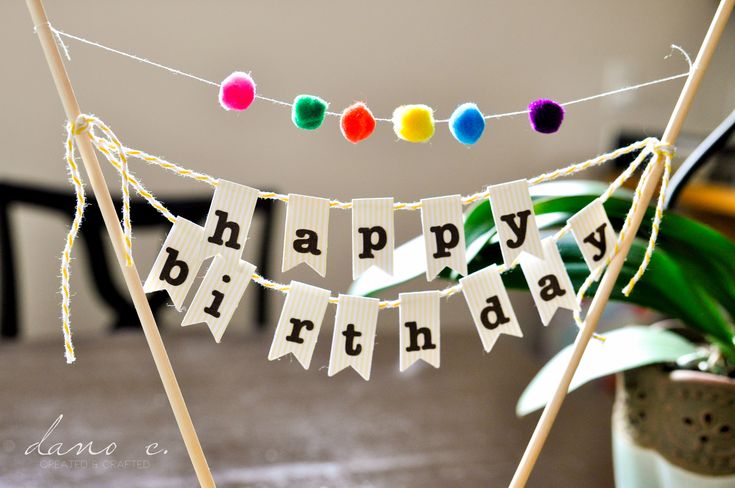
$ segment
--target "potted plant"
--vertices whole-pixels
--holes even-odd
[[[605,334],[606,342],[592,341],[571,386],[571,390],[593,379],[616,373],[619,377],[613,419],[613,436],[616,482],[621,487],[714,487],[735,486],[735,331],[732,321],[735,316],[735,244],[713,229],[691,219],[670,212],[666,215],[650,265],[631,295],[626,298],[620,290],[635,273],[645,251],[654,210],[650,208],[610,298],[655,310],[670,318],[669,323],[650,326],[629,326]],[[531,188],[538,225],[542,233],[551,233],[565,224],[568,219],[604,192],[606,185],[594,182],[571,181],[542,184]],[[489,203],[485,201],[466,212],[464,224],[470,273],[503,261]],[[396,268],[392,277],[384,273],[367,273],[353,284],[351,293],[372,294],[418,276],[424,272],[422,239],[420,235],[396,250]],[[544,406],[560,376],[571,350],[567,347],[548,363],[526,389],[518,403],[517,414],[524,415]],[[573,239],[566,235],[557,243],[566,268],[576,290],[590,273]],[[603,204],[613,226],[617,229],[621,227],[631,203],[632,194],[622,189]],[[528,289],[520,269],[516,268],[502,276],[507,288]],[[446,269],[442,277],[456,281],[460,276]]]

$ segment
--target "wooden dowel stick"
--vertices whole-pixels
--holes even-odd
[[[124,235],[108,188],[91,142],[86,134],[76,135],[75,140],[113,246],[117,259],[140,321],[149,347],[199,482],[202,487],[216,487],[202,449],[150,307],[142,287],[141,281],[135,265],[126,266]],[[27,0],[27,4],[57,90],[69,121],[75,121],[81,112],[51,29],[41,0]]]
[[[606,305],[619,274],[663,171],[663,165],[660,157],[656,154],[653,169],[647,180],[640,183],[643,187],[639,206],[632,218],[629,232],[622,242],[620,251],[610,264],[593,299],[583,325],[576,339],[569,362],[553,395],[543,412],[510,484],[510,488],[521,488],[525,486],[568,391],[569,386]],[[674,145],[677,139],[686,116],[733,8],[735,0],[721,0],[717,10],[662,137],[662,142]]]

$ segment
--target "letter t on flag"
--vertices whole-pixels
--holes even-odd
[[[340,295],[338,300],[328,373],[330,377],[336,374],[348,366],[352,367],[366,380],[370,380],[371,367],[379,308],[379,299],[344,295]]]

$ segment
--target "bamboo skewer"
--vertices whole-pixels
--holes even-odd
[[[576,339],[569,362],[553,395],[543,412],[509,486],[513,488],[521,488],[525,486],[568,391],[571,381],[607,303],[616,281],[663,171],[663,163],[658,152],[654,157],[652,172],[646,180],[639,183],[643,186],[639,207],[632,218],[629,232],[622,242],[620,251],[611,262],[596,292],[583,325]],[[662,138],[664,144],[674,145],[701,81],[711,59],[735,3],[735,0],[721,0],[692,68],[673,111]]]
[[[95,195],[121,270],[143,329],[150,350],[200,485],[207,488],[216,486],[213,479],[167,353],[150,307],[142,287],[139,275],[134,263],[130,266],[126,266],[124,237],[112,199],[91,142],[85,134],[75,136],[75,141]],[[60,98],[69,121],[74,122],[81,112],[51,29],[41,0],[26,0],[27,4],[47,62]]]

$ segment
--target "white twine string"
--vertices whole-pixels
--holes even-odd
[[[168,220],[174,222],[176,218],[161,202],[157,200],[127,168],[127,157],[133,157],[154,164],[180,175],[216,186],[218,180],[208,175],[193,171],[151,155],[143,151],[128,148],[122,144],[111,129],[97,117],[82,114],[74,123],[67,123],[66,158],[77,201],[74,219],[68,234],[61,260],[61,282],[63,330],[67,362],[72,363],[75,359],[71,333],[70,310],[71,294],[69,282],[72,247],[79,231],[85,208],[85,198],[83,184],[75,159],[74,148],[74,135],[86,134],[96,148],[121,175],[122,179]],[[654,227],[643,262],[626,288],[628,293],[644,273],[654,248],[662,215],[662,205],[673,149],[654,138],[648,138],[623,148],[601,155],[596,158],[532,178],[527,181],[532,185],[566,176],[641,149],[640,153],[624,172],[617,178],[599,198],[604,202],[631,177],[639,165],[652,152],[664,157],[666,166],[654,222]],[[254,273],[252,278],[258,285],[287,294],[290,287]],[[640,196],[638,189],[615,246],[613,256],[617,254]],[[609,258],[606,263],[589,276],[580,289],[577,296],[580,303],[587,289],[613,258]],[[440,290],[440,297],[450,297],[462,291],[462,285],[458,283]],[[400,307],[400,299],[380,300],[380,309]],[[568,223],[552,236],[555,242],[565,235],[570,228]],[[498,267],[500,272],[504,273],[516,267],[520,261],[516,260],[509,265],[502,264]],[[464,197],[463,201],[477,201],[484,192]],[[123,192],[123,208],[129,208],[129,193]],[[643,182],[648,176],[652,166],[648,165],[642,177]],[[269,192],[261,192],[260,198],[273,198]],[[330,296],[329,303],[337,304],[338,296]],[[581,324],[580,312],[575,312],[575,319]],[[100,130],[105,137],[98,136],[96,129]]]
[[[221,84],[202,77],[173,68],[137,55],[125,52],[60,30],[49,24],[50,28],[67,58],[71,60],[68,48],[62,41],[63,37],[94,47],[167,71],[173,74],[183,76],[202,83],[219,88]],[[564,107],[636,90],[650,86],[687,77],[692,69],[692,63],[688,54],[680,47],[676,45],[671,45],[672,50],[680,53],[686,60],[689,68],[687,72],[620,88],[589,96],[560,103]],[[529,109],[496,114],[484,115],[484,119],[489,120],[528,114]],[[293,107],[293,103],[256,94],[255,98],[286,107]],[[375,121],[392,123],[392,118],[376,117]],[[343,113],[329,111],[325,114],[334,117],[341,117]],[[448,123],[449,119],[439,119],[434,123]],[[664,58],[670,58],[671,53]]]

